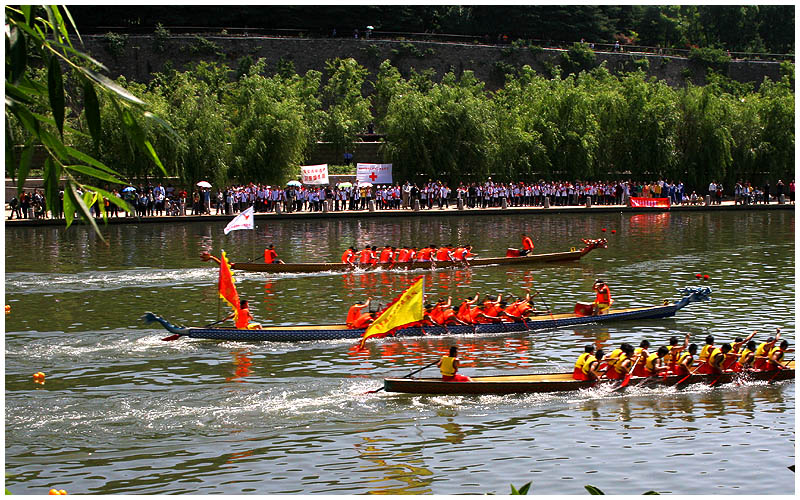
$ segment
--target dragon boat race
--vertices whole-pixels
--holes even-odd
[[[106,247],[88,227],[6,227],[6,459],[7,487],[16,494],[39,494],[55,488],[74,494],[365,494],[503,494],[530,481],[536,494],[581,494],[589,484],[607,493],[743,494],[755,488],[766,494],[793,494],[795,396],[794,373],[726,377],[694,375],[683,383],[660,377],[653,385],[633,376],[627,387],[571,381],[572,366],[587,345],[607,350],[649,339],[652,353],[674,336],[702,346],[711,334],[719,345],[758,331],[752,340],[762,343],[780,327],[781,337],[795,345],[794,210],[638,212],[625,209],[612,213],[474,215],[293,219],[257,218],[254,229],[223,233],[226,221],[185,221],[108,225]],[[369,338],[359,350],[360,337],[324,340],[217,340],[180,335],[172,341],[162,325],[141,320],[148,311],[181,328],[202,327],[228,315],[231,308],[219,298],[219,265],[199,259],[202,252],[246,262],[272,244],[284,262],[335,262],[349,246],[384,245],[472,244],[475,258],[505,255],[508,247],[519,247],[521,232],[532,236],[537,255],[582,246],[581,239],[607,239],[607,245],[569,262],[400,270],[323,271],[309,274],[233,271],[235,286],[264,332],[281,325],[308,331],[314,325],[343,324],[350,306],[371,297],[385,305],[422,277],[426,303],[450,296],[455,304],[475,295],[534,296],[531,331],[511,323],[473,327],[424,327],[428,335]],[[578,302],[592,302],[594,279],[603,278],[614,296],[611,311],[665,306],[684,299],[683,289],[710,290],[710,295],[662,317],[561,324]],[[478,390],[476,394],[387,386],[441,377],[435,363],[457,345],[460,373],[476,380],[449,384],[464,387],[495,377],[550,380],[545,389]],[[232,320],[207,328],[232,329]]]
[[[5,5],[4,419],[6,495],[643,495],[795,495],[796,236],[795,231],[795,5],[730,5],[318,4],[313,3],[229,5]]]

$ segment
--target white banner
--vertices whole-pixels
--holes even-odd
[[[357,182],[368,182],[374,184],[392,184],[392,164],[383,164],[357,163]]]
[[[328,165],[326,164],[319,165],[301,166],[302,180],[302,184],[313,185],[325,185],[329,184],[328,175]]]
[[[230,231],[245,229],[254,229],[254,207],[251,206],[247,209],[238,215],[228,224],[224,230],[224,234],[227,235]]]

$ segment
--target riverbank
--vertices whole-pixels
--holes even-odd
[[[733,201],[723,201],[721,205],[696,205],[674,206],[668,209],[659,208],[631,207],[623,205],[594,205],[590,207],[582,206],[522,207],[466,209],[459,210],[454,204],[448,208],[439,208],[415,210],[410,209],[388,210],[371,210],[312,212],[256,212],[255,217],[256,221],[287,219],[351,218],[413,216],[481,216],[518,214],[519,215],[537,215],[579,213],[625,212],[630,213],[717,211],[792,210],[796,207],[790,203],[780,204],[776,203],[749,205],[735,205]],[[153,216],[143,217],[122,215],[108,218],[108,224],[127,224],[214,221],[230,221],[234,215],[196,215],[174,216]],[[9,219],[11,211],[5,210],[5,227],[13,227],[59,225],[64,226],[66,222],[62,219]],[[76,219],[77,224],[84,223]]]

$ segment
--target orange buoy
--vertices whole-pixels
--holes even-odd
[[[55,489],[50,489],[48,494],[51,495],[60,495],[59,491]]]
[[[601,230],[602,232],[606,232],[606,228],[602,228]]]
[[[58,490],[58,492],[60,495],[67,495],[67,491],[63,489]]]
[[[616,233],[616,230],[612,230],[611,233],[614,234]]]
[[[705,280],[709,280],[709,275],[704,275],[703,278]]]
[[[6,314],[10,314],[11,308],[11,306],[7,304],[6,306],[5,304],[5,312]]]

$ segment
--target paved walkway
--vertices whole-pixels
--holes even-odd
[[[721,205],[693,205],[674,206],[669,209],[656,208],[629,207],[622,205],[565,206],[553,206],[549,208],[535,207],[482,208],[458,210],[455,203],[451,203],[449,208],[443,209],[434,208],[415,211],[410,209],[390,210],[370,210],[315,212],[283,212],[279,214],[274,212],[257,212],[255,215],[257,220],[282,219],[330,218],[394,217],[399,216],[470,216],[474,215],[545,214],[620,212],[638,213],[672,211],[711,211],[726,210],[741,211],[764,210],[794,210],[794,205],[777,203],[748,205],[735,205],[733,201],[723,201]],[[108,218],[108,224],[122,224],[159,222],[230,221],[235,215],[214,215],[214,209],[211,215],[162,216],[140,217],[122,215]],[[65,225],[64,219],[10,219],[11,211],[5,209],[5,227],[52,225]]]

